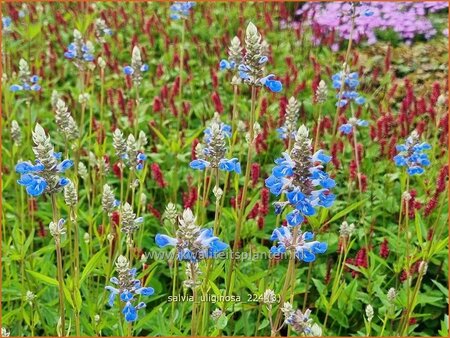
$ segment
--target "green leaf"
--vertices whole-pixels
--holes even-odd
[[[228,321],[228,319],[223,313],[219,318],[216,323],[216,328],[220,330],[224,329],[227,325]]]
[[[353,210],[359,207],[364,204],[367,200],[368,199],[364,199],[364,200],[359,201],[348,206],[348,207],[341,211],[336,214],[329,220],[324,224],[328,224],[333,222],[341,218],[352,211]]]
[[[34,271],[28,270],[26,270],[29,274],[38,280],[46,284],[54,286],[58,286],[58,281],[55,279],[42,274]]]
[[[105,247],[94,255],[89,261],[83,271],[81,275],[79,283],[82,284],[83,282],[89,275],[93,270],[99,263],[107,248]]]
[[[415,212],[415,223],[416,235],[420,246],[422,246],[423,242],[422,223],[421,217],[417,210]]]

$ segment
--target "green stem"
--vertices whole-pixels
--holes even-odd
[[[283,287],[282,291],[280,295],[280,301],[272,331],[271,332],[271,336],[275,336],[278,332],[281,327],[279,327],[281,319],[282,313],[281,309],[284,303],[287,298],[287,294],[291,284],[291,280],[295,280],[294,271],[295,273],[295,252],[293,249],[290,253],[288,268]],[[292,243],[296,243],[297,238],[298,234],[298,227],[294,227]]]
[[[251,108],[250,115],[249,136],[249,140],[247,156],[246,170],[242,196],[241,200],[239,204],[239,212],[238,221],[236,225],[235,235],[233,247],[233,253],[237,251],[240,239],[240,234],[245,212],[245,204],[250,175],[251,167],[252,149],[253,151],[254,128],[253,128],[255,116],[256,94],[257,87],[253,86],[251,88]],[[226,288],[226,296],[230,295],[231,278],[232,278],[234,267],[235,267],[236,255],[233,254],[231,259],[230,267],[228,271],[227,277]],[[226,301],[224,301],[223,310],[227,309],[226,308]],[[237,198],[237,203],[239,202]]]
[[[65,321],[64,298],[64,284],[63,275],[64,275],[62,263],[62,256],[61,252],[60,239],[59,235],[55,237],[55,243],[57,259],[57,274],[59,289],[59,313],[61,322],[62,334],[65,335]],[[53,219],[54,224],[57,226],[58,222],[57,207],[56,200],[56,196],[54,192],[51,196],[52,207]]]

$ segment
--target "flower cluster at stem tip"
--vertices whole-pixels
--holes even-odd
[[[328,208],[334,203],[335,197],[329,190],[335,186],[335,182],[323,169],[323,164],[327,163],[331,160],[330,156],[324,154],[323,150],[319,150],[314,154],[311,153],[311,141],[308,137],[308,130],[303,124],[299,129],[297,133],[294,146],[290,153],[284,152],[282,158],[278,158],[275,162],[277,165],[273,168],[272,173],[265,181],[266,185],[272,194],[278,196],[283,193],[287,196],[287,201],[274,203],[276,215],[282,213],[286,206],[290,206],[295,209],[286,215],[286,219],[289,226],[297,226],[304,221],[305,216],[313,216],[316,212],[316,207],[323,207]]]
[[[174,20],[184,19],[188,17],[191,9],[196,5],[196,3],[191,1],[187,1],[189,2],[174,2],[170,7],[170,17],[173,21]]]
[[[39,76],[31,73],[28,63],[24,59],[20,59],[19,64],[19,70],[18,77],[21,83],[19,84],[15,84],[11,85],[9,89],[13,92],[24,91],[38,91],[42,88],[39,84]]]
[[[53,193],[58,191],[70,182],[68,178],[59,176],[68,169],[73,166],[73,161],[68,159],[59,162],[63,154],[55,152],[53,147],[50,142],[50,138],[46,136],[42,127],[38,123],[33,134],[33,140],[35,144],[33,151],[37,157],[34,165],[29,161],[20,162],[16,165],[15,169],[17,173],[21,174],[20,178],[17,182],[26,188],[27,193],[32,196],[38,196],[45,192]]]
[[[424,173],[424,166],[430,166],[430,161],[428,157],[423,151],[431,149],[431,145],[425,142],[420,143],[418,133],[414,130],[406,140],[405,144],[400,144],[396,146],[396,150],[400,153],[393,158],[396,165],[400,167],[406,166],[408,175],[412,176],[415,175],[420,175]]]
[[[327,248],[327,244],[323,242],[313,241],[315,235],[311,232],[300,233],[295,239],[291,231],[291,227],[282,226],[274,230],[270,239],[273,241],[278,241],[277,246],[273,246],[270,251],[272,255],[278,255],[286,253],[286,251],[292,248],[294,250],[296,258],[302,261],[309,263],[315,261],[316,257],[316,254],[321,254],[326,252]]]
[[[140,281],[135,278],[137,272],[135,268],[130,269],[128,260],[123,256],[119,256],[116,262],[116,269],[118,273],[118,277],[112,277],[109,281],[116,286],[106,286],[105,289],[111,292],[110,293],[108,305],[112,307],[118,294],[120,301],[125,303],[122,312],[127,322],[133,322],[137,320],[138,317],[137,310],[147,307],[145,303],[141,302],[134,304],[137,297],[142,296],[150,296],[154,294],[154,289],[150,287],[143,287]]]
[[[226,159],[225,156],[227,150],[226,145],[225,138],[231,138],[231,126],[228,125],[221,122],[218,114],[215,115],[209,127],[204,130],[204,141],[207,146],[203,148],[200,143],[201,150],[199,151],[198,158],[190,162],[190,168],[197,170],[204,170],[209,167],[212,168],[217,168],[223,171],[241,173],[241,167],[237,158]]]
[[[232,59],[228,60],[224,59],[220,61],[219,66],[220,70],[233,70],[237,67],[239,77],[243,81],[253,86],[264,86],[273,92],[277,93],[282,91],[282,83],[275,79],[275,74],[270,74],[266,76],[262,76],[265,66],[269,59],[267,55],[264,55],[261,40],[261,36],[256,27],[251,21],[246,28],[246,51],[241,63],[237,64],[235,60]]]
[[[368,126],[368,122],[365,120],[357,119],[353,117],[351,117],[346,124],[344,124],[339,127],[339,131],[340,131],[344,134],[348,135],[353,133],[354,128],[356,128],[356,126],[360,126],[364,127]]]
[[[178,221],[179,227],[174,238],[164,234],[157,234],[155,238],[155,242],[159,247],[163,248],[167,246],[172,246],[176,248],[178,253],[178,259],[182,261],[197,262],[202,259],[214,257],[219,253],[227,249],[228,245],[220,240],[219,238],[213,235],[212,229],[201,228],[196,224],[196,220],[190,208],[186,208]]]
[[[332,84],[334,89],[341,90],[342,83],[343,81],[344,87],[342,89],[342,93],[336,95],[336,98],[339,100],[336,104],[336,106],[343,107],[349,103],[350,101],[354,101],[357,105],[361,105],[366,102],[365,98],[359,94],[356,90],[359,84],[359,77],[357,72],[348,73],[347,67],[343,67],[347,70],[336,73],[332,77]]]

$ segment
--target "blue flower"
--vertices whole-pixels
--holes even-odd
[[[122,311],[125,317],[125,320],[128,322],[134,322],[137,318],[137,311],[135,307],[129,302],[127,302]]]
[[[326,155],[322,149],[319,150],[314,153],[312,157],[312,162],[320,162],[325,164],[330,162],[331,160],[331,156]]]
[[[192,169],[199,170],[204,170],[208,167],[210,166],[210,162],[201,159],[198,159],[191,161],[189,165]]]
[[[367,17],[373,16],[374,15],[374,11],[370,8],[366,8],[363,12],[363,15]]]
[[[366,101],[364,97],[360,96],[359,96],[355,99],[355,103],[359,105],[363,105]]]
[[[14,84],[9,87],[10,91],[14,92],[23,91],[21,90],[28,91],[38,91],[42,88],[41,87],[38,83],[40,78],[36,75],[34,75],[29,78],[21,78],[21,84]]]
[[[157,234],[155,237],[155,242],[159,247],[172,246],[176,246],[178,242],[178,240],[169,236],[161,234]]]
[[[224,59],[220,61],[219,65],[219,69],[222,70],[230,70],[235,69],[235,65],[236,66],[234,61],[229,61]]]
[[[187,1],[189,2],[177,2],[173,3],[170,7],[170,18],[174,20],[183,19],[187,18],[189,14],[191,8],[195,7],[195,2]]]
[[[280,214],[286,206],[290,206],[293,210],[287,213],[286,218],[288,225],[293,226],[297,226],[301,224],[306,216],[313,216],[316,212],[316,207],[330,207],[334,201],[334,197],[329,190],[335,186],[335,182],[324,170],[323,164],[327,163],[332,159],[322,151],[324,150],[319,150],[315,153],[311,155],[311,140],[307,138],[308,132],[305,126],[301,126],[295,138],[294,148],[290,153],[284,152],[282,157],[275,160],[276,165],[272,170],[272,174],[265,180],[265,184],[272,194],[278,196],[284,193],[288,202],[274,202],[276,214]]]
[[[344,83],[344,87],[340,98],[338,93],[336,96],[337,100],[336,106],[343,107],[349,103],[350,101],[354,101],[356,104],[361,105],[366,102],[365,98],[360,95],[356,90],[359,84],[359,77],[357,72],[352,72],[354,73],[349,73],[345,74]],[[342,83],[343,79],[343,71],[337,73],[332,76],[332,86],[337,90],[341,90]]]
[[[280,81],[274,80],[272,79],[276,76],[272,74],[269,74],[269,75],[265,77],[260,79],[260,82],[265,86],[271,91],[276,93],[281,92],[282,88],[282,84]]]
[[[183,232],[184,234],[182,238],[176,238],[161,234],[157,234],[155,238],[155,242],[159,247],[163,248],[167,246],[171,246],[176,247],[178,254],[178,259],[185,261],[196,262],[203,259],[214,257],[219,253],[227,249],[228,245],[220,240],[218,237],[214,236],[212,229],[202,229],[195,224],[195,219],[190,208],[186,208],[183,213],[183,216],[180,220],[180,228],[183,227]]]
[[[302,233],[299,229],[297,238],[294,238],[290,227],[281,227],[274,230],[270,239],[277,242],[277,245],[272,247],[270,251],[272,255],[277,255],[285,253],[287,249],[293,247],[295,251],[296,258],[307,263],[315,261],[316,255],[325,253],[327,249],[327,244],[323,242],[313,241],[314,237],[314,234],[310,232],[306,232]]]
[[[49,169],[45,167],[43,163],[36,161],[35,166],[29,161],[19,162],[15,167],[16,172],[20,174],[21,176],[17,183],[25,187],[28,194],[32,196],[38,196],[42,194],[48,186],[48,181],[43,177],[48,177],[48,175],[57,176],[57,187],[49,187],[53,193],[53,189],[62,188],[70,182],[67,178],[63,177],[58,178],[59,174],[64,172],[73,165],[73,161],[69,160],[65,160]],[[53,153],[54,159],[59,159],[61,153]]]
[[[407,166],[407,173],[411,176],[416,175],[420,175],[424,173],[424,166],[429,166],[431,163],[429,159],[427,154],[423,152],[432,148],[428,143],[420,143],[418,134],[414,131],[407,139],[405,144],[400,144],[396,146],[396,150],[400,153],[393,157],[395,165],[400,167]]]
[[[21,162],[16,165],[15,169],[17,173],[22,174],[26,174],[32,172],[42,171],[44,168],[45,167],[41,164],[33,165],[28,161],[26,162]]]
[[[353,129],[353,125],[348,123],[347,124],[343,124],[343,125],[339,127],[339,131],[340,131],[345,134],[347,135],[352,133]]]
[[[26,187],[26,190],[28,194],[34,197],[42,194],[48,185],[45,179],[37,175],[25,174],[23,174],[19,180],[17,182],[21,185]]]
[[[2,17],[2,24],[3,30],[8,30],[10,28],[12,20],[11,19],[9,16],[4,16],[6,17]]]
[[[108,304],[111,308],[113,306],[117,295],[119,295],[119,300],[125,304],[122,310],[124,317],[127,322],[133,322],[137,320],[138,316],[137,310],[147,307],[144,302],[140,302],[136,305],[132,304],[135,300],[135,296],[150,296],[154,294],[154,289],[150,287],[142,287],[139,280],[135,279],[136,273],[136,269],[129,269],[129,264],[125,257],[121,256],[117,259],[122,261],[115,264],[119,273],[119,278],[115,277],[110,278],[110,282],[118,286],[117,287],[107,286],[104,288],[110,292]]]
[[[239,163],[237,158],[233,158],[231,159],[224,159],[220,160],[219,165],[219,169],[223,171],[231,172],[233,171],[237,173],[237,174],[241,174],[241,168],[240,163]]]
[[[71,160],[66,159],[57,165],[56,170],[56,171],[60,173],[64,173],[65,171],[73,166],[73,161]]]
[[[349,119],[348,123],[344,124],[343,125],[339,127],[339,131],[340,131],[344,134],[348,135],[352,133],[355,126],[361,126],[365,127],[368,126],[368,122],[365,120],[357,119],[352,117],[352,118]]]

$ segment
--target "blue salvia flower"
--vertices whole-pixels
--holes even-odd
[[[187,2],[174,2],[170,7],[170,18],[174,20],[185,19],[189,16],[190,12],[190,11],[196,4],[195,2],[189,1]]]
[[[10,91],[14,92],[23,91],[38,91],[42,88],[39,84],[39,78],[36,74],[32,75],[27,62],[23,59],[20,59],[19,64],[19,70],[18,77],[20,81],[20,84],[14,84],[10,86]]]
[[[106,41],[105,37],[110,36],[113,34],[112,30],[107,26],[105,21],[101,18],[97,18],[95,21],[95,34],[96,38],[99,43],[105,43]]]
[[[339,127],[339,131],[340,131],[344,134],[348,135],[352,133],[354,128],[357,126],[361,126],[365,127],[368,126],[368,122],[365,120],[358,119],[351,117],[348,121],[348,123],[344,124]]]
[[[213,235],[212,229],[201,228],[196,224],[196,220],[190,208],[185,209],[181,218],[179,218],[179,227],[176,233],[176,237],[171,237],[164,234],[157,234],[155,238],[155,243],[160,247],[172,246],[176,248],[179,260],[194,262],[215,256],[228,248],[227,244],[223,242],[217,237]]]
[[[323,242],[313,241],[314,237],[314,234],[310,232],[304,232],[303,234],[300,230],[298,235],[295,239],[291,231],[291,227],[282,226],[274,230],[270,239],[272,241],[278,242],[271,249],[270,251],[272,255],[281,255],[292,249],[297,259],[309,263],[315,261],[317,254],[325,253],[327,249],[327,244]]]
[[[79,31],[75,29],[73,33],[73,38],[74,38],[73,42],[69,44],[64,55],[68,59],[74,62],[75,66],[81,70],[84,70],[87,66],[93,62],[95,58],[94,55],[94,47],[91,41],[85,41]]]
[[[68,159],[61,161],[61,153],[55,153],[49,137],[46,136],[42,127],[38,123],[33,133],[33,140],[35,144],[33,148],[36,158],[35,165],[29,161],[21,162],[16,165],[15,169],[21,176],[17,182],[26,188],[27,193],[32,196],[38,196],[45,192],[54,193],[59,191],[71,181],[60,175],[73,166],[73,161]]]
[[[302,336],[321,336],[321,330],[319,326],[313,322],[314,321],[310,318],[311,310],[306,308],[306,311],[299,310],[294,310],[290,303],[284,303],[282,310],[284,314],[285,318],[285,323],[290,326],[298,334]]]
[[[3,32],[7,32],[11,31],[11,25],[12,21],[10,17],[8,16],[4,16],[6,17],[2,17],[2,26]]]
[[[222,70],[226,70],[237,71],[237,66],[241,64],[243,59],[242,51],[243,51],[240,40],[236,35],[231,41],[230,47],[228,49],[228,59],[224,59],[220,61],[219,65],[219,69]]]
[[[338,93],[335,97],[340,100],[336,104],[336,106],[343,107],[352,101],[359,105],[363,105],[366,101],[364,97],[359,94],[356,90],[359,84],[359,77],[357,72],[348,73],[347,68],[346,66],[346,72],[341,71],[337,73],[332,76],[332,80],[333,88],[340,91],[342,82],[344,76],[344,87],[340,98]]]
[[[204,170],[209,167],[212,168],[218,168],[219,170],[231,172],[241,173],[241,167],[237,158],[228,159],[224,158],[227,150],[225,139],[225,137],[231,137],[231,127],[219,121],[217,114],[207,129],[206,127],[204,141],[205,139],[206,147],[201,152],[198,158],[190,162],[190,168],[197,170]]]
[[[286,206],[290,206],[294,209],[286,215],[286,219],[289,226],[299,226],[304,220],[305,216],[313,216],[316,212],[316,207],[323,207],[327,208],[333,205],[335,198],[330,189],[334,187],[335,183],[323,169],[323,164],[327,163],[331,160],[330,156],[324,154],[323,150],[319,150],[314,154],[311,153],[311,141],[308,137],[308,130],[303,124],[299,129],[296,136],[294,146],[290,154],[284,151],[283,156],[275,161],[277,165],[273,168],[272,173],[264,182],[272,194],[278,196],[284,193],[287,198],[287,202],[274,202],[276,215],[282,213]]]
[[[401,167],[406,166],[407,168],[407,173],[411,176],[416,175],[420,175],[424,173],[424,166],[430,166],[430,161],[427,155],[423,152],[431,149],[431,145],[425,142],[421,143],[419,140],[419,136],[417,132],[413,131],[410,136],[406,139],[406,143],[397,145],[396,148],[399,153],[393,159],[396,165]]]
[[[132,52],[132,54],[131,65],[123,67],[123,71],[126,76],[131,76],[133,81],[136,85],[140,85],[141,82],[143,77],[142,73],[143,73],[147,72],[149,68],[148,64],[144,64],[142,61],[141,54],[140,50],[138,46],[134,46]]]
[[[275,79],[275,74],[270,74],[264,77],[265,64],[267,63],[268,59],[267,55],[263,55],[262,38],[255,25],[251,22],[247,25],[245,42],[246,46],[245,54],[241,63],[237,65],[238,75],[243,82],[253,86],[264,86],[273,92],[281,92],[282,88],[282,83]],[[222,66],[226,66],[227,64],[222,61]],[[229,61],[230,66],[231,68],[231,63]]]
[[[128,260],[123,256],[119,256],[116,262],[116,269],[118,273],[118,277],[112,277],[109,281],[116,286],[105,286],[106,290],[110,291],[108,304],[111,308],[114,304],[116,297],[119,296],[120,301],[126,303],[122,310],[124,317],[127,322],[133,322],[137,320],[138,316],[138,310],[146,307],[145,302],[137,302],[137,298],[140,296],[150,296],[154,294],[154,289],[150,287],[142,287],[140,280],[135,279],[136,273],[136,269],[130,269]]]

